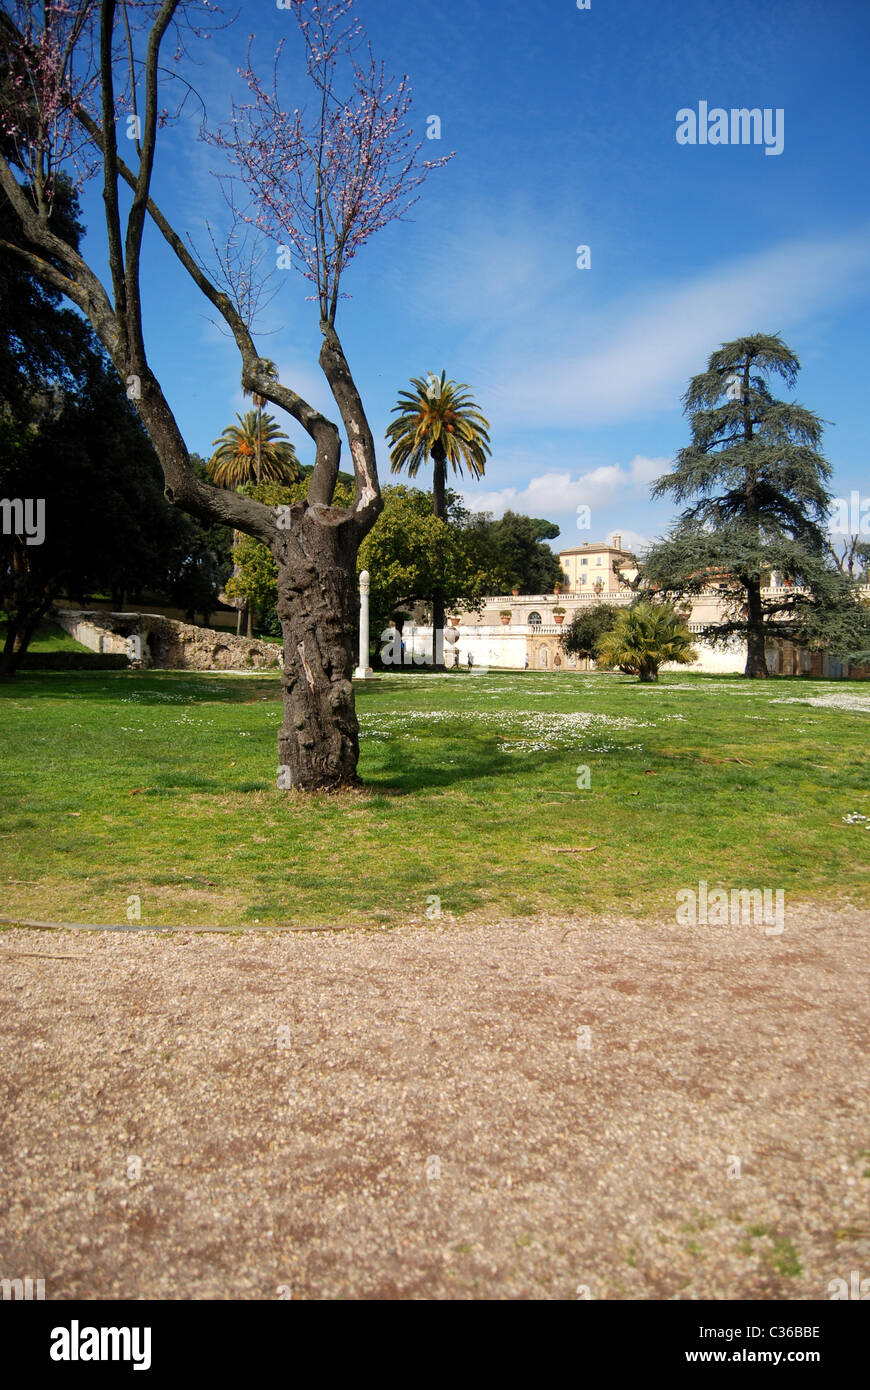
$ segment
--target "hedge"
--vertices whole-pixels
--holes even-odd
[[[108,653],[62,651],[28,652],[20,659],[18,670],[113,670],[128,669],[130,664],[127,656],[123,653]]]

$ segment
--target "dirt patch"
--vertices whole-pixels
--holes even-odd
[[[870,1267],[870,1112],[866,1060],[870,912],[802,906],[789,915],[781,938],[749,930],[558,918],[374,932],[223,936],[0,932],[0,1175],[0,1275],[46,1279],[46,1298],[277,1298],[283,1285],[297,1298],[574,1298],[584,1285],[593,1298],[825,1299],[830,1280]]]

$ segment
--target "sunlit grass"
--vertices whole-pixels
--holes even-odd
[[[49,621],[44,621],[38,627],[28,647],[28,651],[31,655],[46,652],[72,652],[83,653],[89,650],[69,635],[64,629]],[[6,641],[7,630],[6,622],[0,622],[0,644]]]
[[[673,675],[648,688],[616,674],[518,673],[383,676],[357,687],[364,787],[347,795],[303,797],[277,791],[276,731],[281,717],[278,676],[152,672],[26,673],[4,688],[0,700],[5,792],[0,845],[1,913],[57,921],[124,922],[128,896],[139,895],[143,924],[423,923],[437,896],[444,914],[513,915],[538,911],[673,916],[676,890],[705,878],[710,885],[783,888],[788,902],[812,897],[858,901],[867,897],[868,822],[843,823],[847,814],[870,814],[866,750],[870,688],[857,683]]]

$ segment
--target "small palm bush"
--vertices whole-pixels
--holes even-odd
[[[603,669],[616,667],[637,675],[641,683],[657,682],[661,664],[672,662],[689,665],[698,659],[698,652],[692,645],[692,636],[682,616],[671,605],[640,602],[619,613],[611,628],[600,635],[595,646],[596,663]]]

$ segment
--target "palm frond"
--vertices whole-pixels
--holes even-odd
[[[468,384],[451,381],[443,371],[439,379],[431,372],[427,379],[411,378],[412,391],[402,390],[392,411],[398,418],[389,423],[386,434],[390,447],[390,466],[393,473],[406,469],[412,478],[429,459],[447,464],[458,474],[466,470],[476,479],[484,475],[486,460],[491,453],[488,423],[471,396]]]
[[[260,480],[287,483],[296,481],[300,475],[299,461],[294,447],[273,417],[265,413],[259,422],[257,411],[248,411],[244,416],[236,415],[237,424],[227,426],[213,444],[215,451],[207,465],[207,475],[215,485],[228,489],[234,489],[245,483],[255,481],[257,452],[258,429],[261,429]]]

